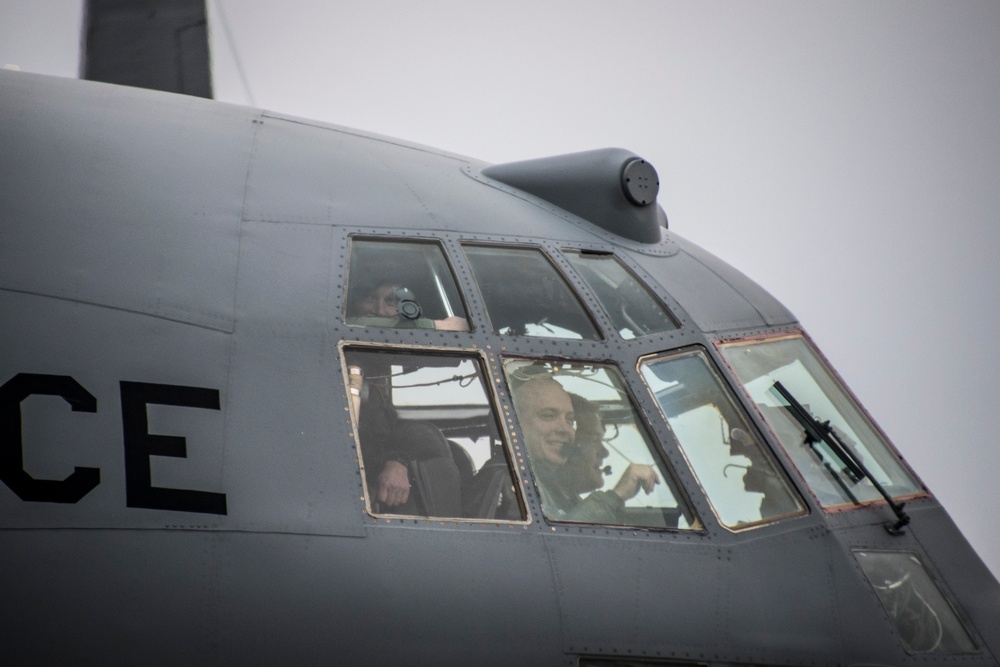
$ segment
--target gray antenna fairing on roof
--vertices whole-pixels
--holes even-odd
[[[663,229],[667,226],[666,215],[656,203],[659,182],[656,170],[649,163],[627,150],[618,148],[606,148],[596,150],[490,166],[482,170],[483,175],[541,198],[608,231],[633,241],[649,244],[660,243]]]

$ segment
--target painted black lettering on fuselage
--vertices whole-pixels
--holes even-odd
[[[219,392],[212,389],[122,381],[120,385],[125,456],[126,490],[126,505],[133,507],[227,515],[226,495],[219,493],[158,487],[151,486],[150,456],[186,457],[185,439],[181,437],[148,434],[147,404],[154,404],[220,410]]]
[[[60,396],[69,404],[72,411],[94,413],[98,410],[96,399],[71,377],[64,376],[18,373],[0,388],[0,478],[21,500],[37,502],[76,503],[100,483],[100,469],[85,467],[75,467],[73,472],[63,480],[37,480],[24,470],[22,440],[21,403],[28,397],[36,394]]]
[[[150,456],[187,457],[184,437],[149,434],[148,429],[147,404],[154,404],[220,410],[219,390],[204,388],[122,381],[120,384],[125,462],[126,504],[130,507],[227,515],[226,494],[151,486]],[[0,480],[24,501],[38,502],[77,503],[100,483],[100,468],[78,467],[64,480],[35,479],[24,468],[21,403],[29,396],[37,394],[60,396],[69,404],[72,411],[97,413],[97,400],[71,376],[19,373],[0,387]]]

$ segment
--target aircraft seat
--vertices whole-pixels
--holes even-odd
[[[461,475],[448,442],[437,428],[428,422],[413,420],[399,420],[394,430],[395,447],[411,456],[409,467],[417,497],[416,501],[419,513],[426,516],[445,517],[462,517]]]

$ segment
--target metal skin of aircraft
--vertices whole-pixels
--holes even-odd
[[[932,494],[917,479],[829,368],[787,308],[738,271],[666,229],[652,166],[619,148],[495,166],[392,139],[208,99],[2,70],[0,77],[0,584],[2,664],[799,665],[996,665],[1000,654],[1000,587]],[[656,474],[626,492],[613,520],[555,510],[529,420],[542,401],[516,400],[525,386],[581,393],[600,408],[605,446],[597,464],[615,493],[636,465]],[[381,494],[379,461],[366,448],[364,415],[380,390],[402,421],[417,421],[449,438],[457,460],[487,440],[447,512],[430,503],[441,478],[411,460],[408,485],[423,489],[424,511],[397,511]],[[434,280],[393,285],[399,316],[352,318],[351,289],[377,272],[412,271]],[[476,502],[468,496],[487,470],[507,470]],[[563,429],[581,435],[585,417],[579,408]],[[461,327],[417,324],[421,320],[459,318]],[[564,441],[549,452],[558,464],[569,458]],[[472,384],[474,402],[452,398]]]

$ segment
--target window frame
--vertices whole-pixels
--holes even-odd
[[[588,292],[593,292],[581,277],[568,273],[553,256],[552,251],[539,244],[515,243],[500,243],[468,239],[461,239],[459,243],[480,303],[488,324],[488,332],[502,339],[510,338],[528,340],[571,341],[585,343],[606,343],[609,339],[608,333],[602,327],[599,319],[587,303],[586,294],[582,293],[578,283],[582,283]],[[504,251],[536,251],[549,267],[562,282],[581,309],[582,315],[586,317],[597,337],[593,338],[582,337],[578,339],[556,336],[505,334],[500,333],[494,322],[494,318],[489,305],[483,294],[482,284],[474,261],[466,251],[470,248],[490,249]]]
[[[598,360],[578,358],[560,358],[549,356],[531,356],[515,353],[502,355],[500,362],[507,384],[513,421],[513,442],[520,447],[535,487],[534,494],[538,501],[538,510],[545,522],[554,526],[565,527],[598,526],[602,529],[683,535],[706,534],[706,527],[691,498],[688,489],[681,481],[666,454],[663,444],[656,435],[634,394],[633,389],[619,365],[613,360]],[[683,527],[657,526],[565,520],[550,517],[543,508],[538,476],[531,462],[523,435],[523,425],[515,408],[507,362],[517,362],[539,362],[558,366],[568,364],[588,365],[612,370],[617,376],[634,419],[634,424],[659,473],[669,478],[670,482],[667,487],[678,504],[681,518],[687,513],[691,526]],[[524,466],[525,461],[518,461]]]
[[[900,470],[914,482],[918,491],[891,496],[897,504],[918,498],[932,497],[929,490],[900,454],[896,447],[811,338],[802,329],[796,329],[749,336],[719,339],[713,342],[722,361],[729,371],[734,381],[760,418],[770,434],[773,441],[784,455],[820,508],[827,513],[833,513],[857,510],[874,505],[887,504],[881,494],[869,499],[826,504],[819,496],[808,474],[802,470],[767,416],[761,412],[757,402],[723,352],[724,348],[744,346],[795,339],[801,340],[826,372],[834,387],[839,390],[843,399],[865,426],[871,431]],[[829,415],[812,415],[818,419],[833,418]]]
[[[752,417],[710,352],[705,346],[694,344],[639,356],[636,365],[636,369],[663,421],[665,428],[671,435],[674,444],[679,451],[698,487],[712,511],[720,527],[731,533],[742,533],[786,520],[807,516],[810,510],[801,493],[792,480],[783,462]],[[721,390],[732,408],[743,418],[744,426],[751,429],[759,448],[783,483],[789,495],[798,507],[798,510],[736,525],[730,525],[723,520],[713,496],[707,489],[685,446],[677,436],[653,389],[643,374],[643,366],[660,361],[694,355],[701,357],[716,386]]]
[[[353,317],[347,313],[352,300],[352,274],[355,257],[355,242],[390,245],[434,246],[437,250],[449,275],[465,319],[469,326],[469,332],[448,332],[452,333],[468,333],[476,331],[469,306],[468,296],[462,287],[455,263],[442,239],[429,237],[408,237],[393,235],[381,236],[362,233],[348,235],[345,257],[344,284],[342,288],[343,302],[340,311],[340,321],[344,326],[370,329],[389,330],[408,329],[404,327],[354,323],[349,320]]]
[[[437,523],[444,522],[468,525],[515,525],[526,526],[534,523],[525,489],[523,454],[515,451],[514,440],[505,419],[506,409],[497,387],[500,381],[490,371],[489,360],[484,350],[420,345],[388,343],[343,339],[337,345],[342,385],[346,402],[355,458],[359,468],[360,488],[366,514],[376,519],[424,521]],[[374,511],[369,491],[368,479],[361,443],[358,412],[355,408],[349,383],[350,377],[346,353],[348,349],[366,352],[410,353],[454,357],[472,361],[477,364],[494,425],[506,458],[515,496],[523,519],[480,518],[474,517],[444,517],[378,512]]]
[[[627,341],[638,340],[646,337],[666,334],[682,330],[682,324],[669,306],[649,282],[642,279],[633,268],[623,258],[613,251],[592,249],[581,247],[566,246],[560,249],[560,253],[592,296],[594,301],[607,319],[610,328],[620,340]],[[621,334],[621,330],[617,325],[616,317],[612,315],[606,302],[570,256],[575,254],[581,257],[589,256],[610,258],[636,285],[642,289],[657,306],[673,327],[648,333],[634,333],[633,338],[627,338]]]

